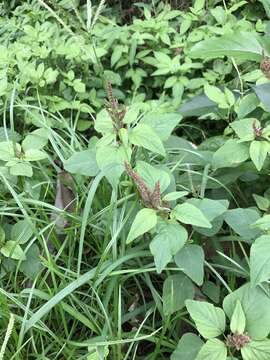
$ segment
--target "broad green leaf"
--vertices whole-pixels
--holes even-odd
[[[202,292],[212,301],[215,303],[219,303],[221,288],[220,290],[220,286],[211,281],[205,281],[203,284],[202,288]]]
[[[37,245],[33,244],[29,249],[26,254],[26,260],[21,263],[20,267],[20,271],[21,271],[29,278],[34,280],[37,275],[42,268],[42,263],[40,257],[39,249]]]
[[[239,104],[237,108],[236,109],[237,114],[239,119],[243,119],[245,117],[249,114],[256,109],[260,102],[258,98],[255,93],[250,93],[242,98],[239,102]]]
[[[260,341],[255,341],[253,340],[241,349],[241,353],[243,358],[243,360],[269,360],[270,358],[270,341],[269,339],[265,339]]]
[[[35,130],[26,136],[22,143],[22,149],[25,151],[32,149],[39,150],[41,149],[47,144],[48,140],[49,133],[47,129],[43,128],[42,128]]]
[[[127,243],[131,243],[133,240],[149,231],[156,226],[157,222],[157,217],[156,212],[152,209],[144,208],[138,212],[133,222],[126,241]]]
[[[162,141],[166,141],[169,137],[174,129],[179,123],[181,121],[182,117],[179,113],[168,113],[152,112],[148,114],[147,114],[141,119],[140,124],[144,124],[150,126],[156,133]]]
[[[213,220],[226,212],[229,206],[229,201],[227,200],[215,200],[206,198],[200,199],[193,198],[188,200],[188,202],[197,207],[211,223]]]
[[[250,241],[260,235],[260,230],[252,228],[251,227],[260,217],[259,213],[255,209],[249,208],[244,209],[240,208],[229,210],[224,214],[224,219],[229,226],[239,235],[246,241]]]
[[[185,228],[178,224],[167,224],[160,229],[159,229],[158,233],[150,243],[150,248],[151,252],[154,257],[156,268],[158,273],[160,273],[184,245],[188,238],[188,234]]]
[[[253,89],[261,102],[266,110],[266,111],[270,112],[269,95],[270,97],[270,85],[268,81],[267,83],[255,86],[253,86]]]
[[[270,279],[270,235],[264,235],[256,239],[255,243],[252,244],[250,254],[250,273],[251,283],[253,287],[261,283]]]
[[[20,244],[24,244],[25,243],[30,239],[33,234],[33,230],[27,220],[20,220],[14,225],[13,226],[11,232],[11,239],[15,241]]]
[[[155,187],[155,185],[159,180],[160,184],[160,189],[161,193],[165,191],[168,187],[169,186],[171,181],[170,176],[167,172],[159,168],[153,166],[143,161],[138,161],[136,166],[136,170],[138,173],[146,183],[153,191]]]
[[[270,228],[270,214],[265,214],[255,222],[252,226],[252,228],[256,228],[261,230],[264,231],[268,231]]]
[[[1,247],[4,243],[5,239],[5,233],[4,229],[0,226],[0,245]]]
[[[227,358],[227,349],[225,343],[218,339],[210,339],[204,344],[199,352],[199,353],[195,359],[196,360],[226,360]]]
[[[47,154],[45,152],[38,150],[32,149],[30,149],[25,151],[24,158],[25,161],[37,161],[42,160],[47,158]]]
[[[94,149],[89,149],[87,150],[82,151],[78,152],[75,152],[69,159],[64,162],[64,166],[65,170],[71,173],[79,175],[92,176],[96,176],[99,171],[99,169],[96,160],[96,153]]]
[[[185,204],[177,205],[172,212],[172,216],[176,218],[179,221],[186,224],[190,224],[196,226],[204,227],[207,228],[211,228],[212,226],[211,224],[204,215],[198,208],[193,205],[188,203],[183,203]]]
[[[110,145],[102,146],[97,148],[96,157],[97,165],[103,172],[106,177],[112,186],[112,187],[116,187],[122,174],[124,170],[124,161],[129,161],[129,159],[125,158],[125,151],[123,152],[121,147]]]
[[[198,336],[192,333],[185,333],[179,341],[177,347],[171,356],[170,360],[195,360],[195,359],[197,355],[204,343],[203,342]]]
[[[187,300],[186,302],[186,306],[189,313],[196,325],[196,327],[199,332],[204,338],[209,339],[217,337],[221,335],[225,330],[225,314],[222,309],[215,306],[209,303],[203,301]]]
[[[239,143],[237,139],[230,139],[214,153],[212,164],[215,169],[217,169],[227,167],[233,167],[237,166],[249,158],[249,146],[245,143]]]
[[[136,108],[130,107],[132,108],[129,108],[125,114],[123,121],[126,124],[130,124],[137,120],[139,113],[139,109],[135,107]]]
[[[33,170],[31,164],[27,162],[19,162],[10,167],[10,174],[14,176],[21,176],[32,177],[33,175]]]
[[[200,286],[203,284],[204,272],[204,252],[201,246],[190,244],[186,244],[175,256],[175,262],[180,269],[188,276],[198,285]]]
[[[104,109],[97,114],[94,127],[96,131],[101,133],[104,134],[113,133],[114,131],[112,120],[107,110],[105,109]]]
[[[225,109],[229,107],[225,96],[223,92],[217,87],[216,87],[208,84],[204,86],[204,91],[208,98],[213,101],[217,103],[219,106],[220,107]]]
[[[233,313],[231,319],[230,324],[230,328],[233,334],[244,334],[245,329],[246,325],[246,320],[245,315],[242,308],[241,302],[238,300],[236,303],[236,305]]]
[[[13,143],[10,141],[5,141],[0,143],[0,160],[6,161],[10,161],[10,160],[14,159],[15,155]],[[19,144],[17,144],[17,149],[20,150]]]
[[[258,120],[251,118],[246,118],[248,119],[244,119],[232,122],[230,125],[233,129],[239,138],[243,141],[250,141],[254,139],[255,137],[253,126],[256,125],[256,126],[260,126],[260,124],[258,121]]]
[[[260,210],[267,211],[269,209],[270,205],[270,200],[268,198],[255,194],[253,194],[253,197],[255,201],[257,206]],[[269,228],[270,226],[270,217],[269,219]]]
[[[21,245],[18,245],[16,241],[8,241],[3,245],[5,246],[1,247],[0,252],[6,257],[10,257],[11,259],[20,260],[25,260],[26,258],[24,252],[20,246]]]
[[[203,95],[199,95],[194,97],[189,101],[188,101],[181,106],[179,110],[180,114],[184,117],[188,117],[205,115],[206,114],[211,113],[218,109],[217,104],[209,99],[207,96]]]
[[[194,46],[191,49],[189,56],[195,58],[214,58],[224,56],[234,57],[238,59],[253,60],[259,62],[262,58],[262,47],[257,39],[256,34],[249,32],[241,32],[235,33],[234,33],[221,36],[216,38],[208,39],[198,43]]]
[[[174,201],[183,197],[189,194],[189,192],[185,191],[175,191],[177,192],[172,192],[165,195],[163,198],[164,201]]]
[[[169,276],[166,279],[163,286],[163,297],[162,295],[163,303],[163,309],[166,316],[173,314],[175,312],[180,310],[185,307],[185,301],[188,299],[193,299],[195,294],[195,290],[193,285],[191,281],[183,274],[179,273],[179,274]]]
[[[155,153],[157,153],[163,156],[165,156],[166,155],[165,150],[163,144],[161,140],[157,134],[150,126],[143,124],[138,124],[130,133],[129,138],[131,143],[137,146],[140,146],[145,148]]]
[[[247,283],[232,293],[226,296],[223,302],[223,308],[228,317],[231,319],[238,299],[241,303],[246,319],[246,326],[245,331],[255,340],[259,340],[263,339],[267,337],[270,331],[270,314],[269,310],[270,304],[270,292],[268,286],[264,286],[264,290],[258,287],[251,287],[250,283]]]
[[[255,141],[257,140],[253,141],[252,142],[250,146],[250,155],[251,159],[256,167],[259,172],[262,168],[267,155],[270,148],[269,143],[266,141]]]

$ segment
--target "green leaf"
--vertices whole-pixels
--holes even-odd
[[[47,158],[47,154],[45,152],[38,150],[32,149],[30,149],[25,151],[24,158],[25,161],[37,161],[42,160]]]
[[[209,222],[213,221],[213,220],[226,212],[229,206],[229,201],[227,200],[215,200],[206,198],[200,199],[193,198],[188,200],[188,202],[197,207],[205,216],[209,221]]]
[[[253,86],[253,89],[266,110],[266,111],[270,112],[269,95],[270,97],[270,86],[269,82],[267,83],[255,86]]]
[[[219,148],[214,154],[212,162],[213,167],[216,169],[227,167],[233,167],[237,166],[249,158],[249,147],[247,144],[238,142],[237,139],[229,139],[226,143]]]
[[[185,191],[175,191],[177,192],[172,192],[165,195],[163,198],[164,201],[174,201],[183,197],[189,194],[189,192]]]
[[[200,116],[206,114],[213,112],[218,109],[217,108],[217,104],[209,99],[207,96],[203,95],[199,95],[194,97],[189,101],[188,101],[181,106],[179,110],[180,114],[184,117]]]
[[[262,58],[262,47],[254,34],[250,32],[241,32],[235,33],[234,33],[221,36],[216,38],[208,39],[198,43],[194,46],[191,49],[189,56],[195,58],[214,58],[224,56],[234,57],[238,59],[253,60],[259,62]]]
[[[250,155],[251,159],[256,167],[259,172],[262,168],[267,155],[270,148],[269,147],[269,143],[266,141],[252,141],[251,145],[250,146]]]
[[[191,281],[183,274],[179,273],[179,274],[169,276],[166,279],[163,286],[163,297],[162,295],[163,303],[163,309],[166,316],[173,314],[175,312],[180,310],[185,307],[185,301],[188,299],[193,299],[195,294],[195,290],[193,285]]]
[[[101,133],[105,135],[106,134],[110,133],[114,133],[114,129],[111,117],[106,109],[104,109],[97,114],[94,127],[96,131]]]
[[[24,252],[20,246],[16,241],[7,241],[4,245],[0,250],[1,253],[6,257],[17,260],[25,260],[26,258]]]
[[[237,114],[239,119],[243,119],[245,116],[249,114],[256,109],[259,104],[259,100],[255,93],[251,93],[247,95],[240,99],[239,104],[236,110]]]
[[[200,286],[203,284],[204,272],[204,253],[202,247],[196,245],[190,244],[186,244],[175,256],[175,262],[180,269],[188,276],[198,285]]]
[[[246,345],[241,349],[241,353],[243,358],[243,360],[269,360],[270,358],[270,340],[268,339],[263,339],[265,340],[257,341],[252,341]]]
[[[256,228],[261,230],[264,231],[268,231],[270,228],[270,214],[265,214],[255,222],[252,226],[252,228]]]
[[[270,235],[264,235],[256,239],[255,243],[252,244],[250,254],[250,273],[251,283],[254,287],[259,284],[270,279]]]
[[[136,170],[138,173],[150,188],[150,189],[154,190],[155,186],[155,185],[159,180],[160,184],[160,190],[162,194],[166,189],[167,189],[170,184],[171,181],[170,176],[167,172],[159,168],[153,166],[143,161],[138,161],[136,166]]]
[[[248,119],[244,119],[232,122],[230,125],[233,129],[239,138],[243,141],[249,141],[253,140],[255,136],[253,127],[254,125],[259,126],[260,126],[260,124],[257,119],[249,118]]]
[[[150,248],[151,252],[154,257],[156,268],[158,273],[160,273],[184,245],[188,238],[188,234],[185,228],[178,224],[166,224],[159,229],[158,233],[150,243]]]
[[[268,198],[255,194],[253,194],[253,197],[255,201],[257,206],[260,210],[267,211],[269,209],[270,205],[270,200]],[[270,224],[270,217],[269,219],[269,226]]]
[[[129,138],[131,143],[137,146],[141,146],[155,153],[157,153],[163,156],[165,156],[166,155],[165,150],[163,144],[161,140],[154,130],[149,126],[144,124],[138,124],[130,133]]]
[[[210,339],[203,345],[198,355],[195,360],[226,360],[227,358],[227,350],[226,346],[223,342],[218,339]]]
[[[22,143],[22,147],[24,151],[26,151],[32,149],[39,150],[43,148],[47,143],[49,134],[47,129],[41,128],[32,132],[26,136]]]
[[[240,208],[229,210],[224,214],[224,219],[229,226],[239,235],[244,239],[242,240],[248,241],[253,239],[260,235],[260,230],[252,228],[251,227],[260,217],[259,213],[255,209],[249,208],[244,209]]]
[[[10,141],[5,141],[0,143],[0,160],[6,161],[10,161],[10,160],[14,159],[15,155],[13,143]]]
[[[170,359],[171,360],[195,360],[195,359],[197,355],[204,343],[203,342],[198,336],[192,333],[185,333],[181,338],[178,343],[177,347],[173,353]]]
[[[32,177],[33,175],[33,170],[31,164],[27,162],[19,162],[10,167],[10,174],[14,176],[21,176]]]
[[[26,220],[20,220],[12,227],[11,234],[11,239],[15,241],[20,244],[24,244],[25,243],[30,239],[33,234],[33,230],[28,221]]]
[[[220,107],[225,109],[229,107],[228,103],[227,102],[225,94],[217,87],[206,84],[204,87],[205,94],[206,94],[209,99],[217,103],[219,106]]]
[[[147,114],[141,119],[140,124],[144,124],[149,126],[152,128],[162,141],[166,141],[169,137],[174,129],[180,122],[182,118],[182,116],[178,113],[168,113],[152,112],[148,114]]]
[[[177,205],[172,212],[172,216],[176,218],[179,221],[186,224],[189,224],[206,228],[211,228],[212,226],[211,224],[199,209],[193,205],[188,203],[183,203],[185,204]]]
[[[157,222],[157,217],[156,212],[152,209],[144,208],[138,212],[133,222],[126,241],[127,243],[131,243],[133,240],[149,231],[156,226]]]
[[[241,302],[238,300],[237,300],[235,308],[231,318],[230,324],[230,328],[233,334],[244,334],[245,329],[246,325],[246,320],[245,315],[242,308]]]
[[[211,304],[203,301],[187,300],[186,302],[186,306],[189,313],[196,325],[197,329],[204,338],[209,339],[217,337],[224,333],[225,329],[225,315],[222,309],[214,306]]]
[[[42,264],[40,258],[39,249],[37,245],[33,244],[29,249],[26,254],[26,260],[21,263],[20,267],[20,271],[21,271],[29,278],[34,280],[37,275],[42,268]]]
[[[90,176],[96,176],[99,171],[99,169],[96,160],[96,153],[94,149],[89,149],[87,150],[82,151],[78,152],[75,152],[69,159],[64,162],[64,166],[65,170],[71,173],[79,175]]]
[[[232,293],[226,296],[223,302],[223,308],[229,318],[231,319],[238,300],[240,301],[246,318],[246,326],[245,330],[253,340],[260,340],[266,338],[270,331],[270,314],[269,310],[270,304],[270,292],[268,286],[264,286],[264,290],[258,287],[251,287],[249,282]]]
[[[73,82],[73,87],[76,92],[80,93],[84,93],[86,90],[85,84],[79,79],[75,79]]]

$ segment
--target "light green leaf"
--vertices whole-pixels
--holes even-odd
[[[30,149],[25,151],[24,160],[29,161],[37,161],[42,160],[46,158],[47,158],[47,154],[44,152],[39,150],[31,149]]]
[[[7,241],[4,245],[0,250],[1,253],[6,257],[17,260],[25,260],[26,258],[24,252],[20,246],[21,245],[18,245],[16,241]]]
[[[175,262],[180,269],[188,276],[198,285],[200,286],[203,284],[204,272],[204,252],[201,246],[191,244],[186,244],[175,256]]]
[[[87,150],[82,151],[78,152],[75,152],[69,159],[64,162],[64,166],[65,170],[71,173],[79,175],[92,176],[96,176],[99,171],[99,169],[96,160],[96,153],[94,149],[89,149]]]
[[[241,349],[241,353],[243,358],[243,360],[269,360],[270,358],[270,340],[268,339],[263,339],[265,340],[258,341],[254,341],[254,340],[249,343]]]
[[[10,167],[10,174],[14,176],[21,176],[32,177],[33,175],[33,170],[31,164],[27,162],[19,162]]]
[[[256,34],[249,32],[240,32],[236,33],[234,32],[231,34],[227,34],[216,38],[208,39],[198,43],[193,47],[191,49],[189,56],[196,58],[214,58],[224,56],[234,57],[238,59],[253,60],[259,62],[262,58],[262,47],[257,39]]]
[[[251,118],[246,118],[248,119],[244,119],[232,122],[230,125],[233,129],[239,138],[243,141],[250,141],[254,139],[255,137],[253,126],[260,126],[260,124],[258,121],[258,120]]]
[[[27,220],[20,220],[14,225],[13,226],[11,232],[11,239],[15,241],[20,244],[24,244],[25,243],[30,239],[33,234],[33,230],[31,226]]]
[[[251,286],[255,286],[261,283],[270,279],[270,235],[264,235],[256,239],[255,243],[252,244],[250,254],[250,270]]]
[[[204,338],[209,339],[217,337],[221,335],[225,330],[225,315],[222,309],[214,306],[211,304],[203,301],[187,300],[186,302],[186,306],[189,313],[196,325],[197,329]]]
[[[259,172],[262,168],[267,155],[270,148],[269,145],[270,144],[266,141],[255,141],[257,140],[253,141],[252,142],[250,146],[250,155],[251,159],[256,167]]]
[[[268,231],[270,228],[270,214],[265,214],[254,223],[254,224],[250,227],[259,229],[263,231]]]
[[[238,300],[237,300],[235,308],[231,318],[230,324],[230,328],[233,334],[244,334],[245,329],[246,325],[246,320],[245,315],[242,308],[241,302]]]
[[[189,192],[185,191],[175,191],[177,192],[172,192],[165,195],[163,198],[164,201],[174,201],[183,197],[189,194]]]
[[[152,209],[144,208],[138,212],[135,218],[130,230],[126,241],[127,243],[131,243],[133,240],[149,231],[156,226],[157,222],[157,217],[156,212]]]
[[[151,252],[154,257],[156,267],[158,273],[160,273],[184,245],[188,238],[188,234],[185,228],[178,224],[166,224],[159,229],[158,233],[150,243],[150,248]]]
[[[224,216],[224,219],[229,226],[239,235],[244,239],[242,240],[248,241],[253,239],[260,235],[260,230],[252,228],[251,227],[260,217],[259,213],[255,209],[251,208],[238,208],[232,209],[227,211]]]
[[[129,138],[131,143],[137,146],[141,146],[155,153],[157,153],[163,156],[165,156],[166,155],[165,150],[163,144],[161,140],[154,130],[149,126],[144,124],[138,124],[130,133]]]
[[[154,190],[156,184],[158,180],[160,183],[160,190],[162,194],[166,189],[167,189],[170,184],[171,181],[170,176],[167,172],[159,168],[153,166],[143,161],[138,161],[136,166],[136,170],[138,173],[150,188],[150,189]]]
[[[263,290],[258,287],[251,287],[249,282],[232,293],[226,296],[223,302],[223,308],[229,318],[231,318],[238,300],[240,301],[246,318],[246,326],[245,330],[253,340],[260,340],[265,338],[269,335],[270,329],[270,314],[269,310],[270,306],[270,294],[269,287],[265,285]]]
[[[188,203],[183,203],[185,204],[177,205],[172,212],[172,217],[176,218],[179,221],[186,224],[189,224],[206,228],[211,228],[212,226],[211,224],[204,215],[198,208],[193,205]]]
[[[212,164],[215,169],[227,167],[233,167],[237,166],[249,158],[249,147],[247,144],[243,143],[239,143],[237,139],[230,139],[215,152],[213,157]]]
[[[224,343],[218,339],[209,339],[203,346],[200,351],[195,360],[226,360],[227,358],[227,349]]]
[[[218,104],[220,108],[224,108],[225,109],[229,107],[228,103],[227,102],[225,94],[217,87],[206,84],[204,87],[204,91],[208,98]]]
[[[168,113],[152,112],[148,114],[147,114],[141,119],[140,124],[144,124],[149,126],[152,128],[162,141],[166,141],[169,137],[174,129],[180,122],[182,118],[181,114],[177,113]]]
[[[41,128],[32,132],[26,136],[22,143],[22,147],[24,151],[26,151],[32,149],[39,150],[41,149],[47,144],[48,140],[49,133],[47,129],[43,128]]]
[[[34,280],[38,273],[42,268],[42,265],[40,257],[39,249],[37,245],[33,244],[29,249],[26,254],[26,260],[21,263],[20,267],[20,271],[21,271],[29,278]]]
[[[197,355],[204,343],[203,342],[198,336],[192,333],[185,333],[179,341],[177,347],[173,353],[170,359],[171,360],[195,360],[195,359]]]
[[[163,303],[163,309],[166,316],[170,315],[177,311],[181,310],[185,305],[185,301],[188,299],[193,299],[195,294],[195,290],[193,285],[191,281],[183,274],[179,273],[179,274],[169,276],[166,279],[163,286],[163,297],[162,295]]]
[[[114,131],[112,120],[107,110],[105,109],[104,109],[97,114],[94,127],[96,131],[101,133],[104,134],[113,133]]]
[[[10,141],[5,141],[0,143],[0,160],[6,161],[10,161],[10,160],[14,159],[15,155],[13,143]],[[18,144],[17,144],[18,146],[20,145]]]

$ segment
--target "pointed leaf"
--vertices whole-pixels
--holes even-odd
[[[141,210],[137,213],[137,214],[132,225],[126,241],[128,243],[130,243],[135,239],[140,236],[144,234],[156,226],[157,222],[157,216],[155,211],[151,209],[145,208]]]

